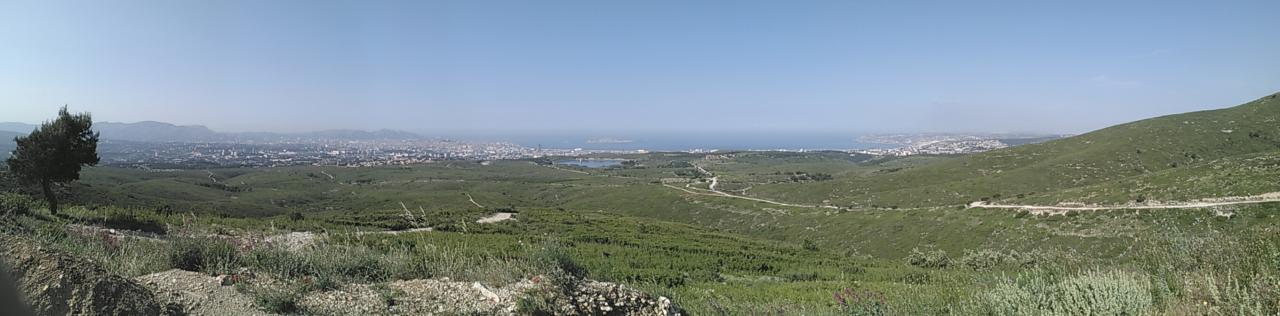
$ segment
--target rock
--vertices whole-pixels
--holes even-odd
[[[641,291],[619,284],[587,280],[576,282],[572,289],[562,289],[560,294],[552,295],[550,304],[554,310],[540,312],[556,315],[627,315],[666,316],[681,315],[680,310],[668,299],[664,297],[655,298]]]
[[[222,286],[229,286],[234,284],[234,279],[232,276],[228,275],[220,275],[216,277],[216,279],[217,283]]]

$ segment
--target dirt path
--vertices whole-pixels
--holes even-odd
[[[397,235],[405,233],[426,232],[433,232],[435,228],[431,227],[420,227],[418,228],[414,228],[399,230],[373,231],[360,231],[358,230],[354,233],[358,236],[369,235]]]
[[[586,172],[577,170],[567,169],[561,168],[557,166],[553,165],[555,164],[550,165],[536,164],[538,165],[558,170],[576,173],[580,174],[591,175],[591,173]]]
[[[822,208],[839,209],[835,206],[823,205],[815,205],[795,204],[775,201],[766,199],[749,197],[736,195],[715,189],[718,184],[718,177],[698,165],[694,165],[695,168],[704,174],[712,176],[709,189],[694,188],[687,185],[683,188],[674,186],[667,184],[662,184],[664,186],[692,194],[733,198],[771,204],[780,206],[809,208]]]
[[[1259,195],[1238,197],[1229,197],[1202,199],[1184,202],[1138,205],[1123,205],[1075,206],[1016,205],[1012,204],[990,204],[981,201],[970,203],[969,208],[1011,209],[1027,210],[1037,214],[1056,214],[1071,211],[1127,210],[1158,209],[1189,209],[1236,205],[1280,202],[1280,192],[1273,192]]]
[[[480,204],[476,201],[474,199],[469,193],[464,193],[466,192],[462,193],[467,196],[470,202],[471,203],[477,207],[477,208],[484,209],[484,206]]]

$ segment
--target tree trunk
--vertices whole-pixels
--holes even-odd
[[[41,183],[43,193],[48,204],[49,210],[52,215],[57,215],[58,203],[51,187],[51,183],[47,180],[42,180]]]

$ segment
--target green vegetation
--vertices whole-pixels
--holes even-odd
[[[196,219],[184,214],[159,215],[143,210],[67,208],[67,219],[49,217],[40,211],[6,217],[6,226],[53,246],[107,263],[103,266],[125,275],[139,275],[177,267],[213,274],[234,274],[244,268],[277,280],[299,280],[289,284],[247,284],[239,286],[267,310],[288,311],[292,300],[307,292],[337,287],[342,284],[443,277],[499,285],[535,275],[551,275],[564,271],[590,278],[631,284],[674,299],[691,314],[735,314],[759,312],[824,314],[1015,313],[1034,314],[1079,312],[1078,306],[1097,307],[1137,300],[1151,311],[1187,310],[1197,312],[1243,308],[1275,312],[1278,305],[1267,291],[1279,282],[1280,236],[1273,230],[1275,207],[1266,205],[1237,209],[1235,219],[1194,212],[1101,212],[1071,216],[1017,218],[1010,212],[960,214],[989,221],[1006,220],[1008,239],[987,239],[980,234],[956,235],[967,240],[988,240],[968,248],[940,242],[896,258],[867,256],[854,238],[835,244],[775,241],[709,231],[697,226],[599,212],[523,209],[515,220],[485,225],[470,223],[465,231],[395,234],[356,234],[353,229],[378,225],[341,227],[322,222],[302,223],[330,231],[329,238],[315,247],[292,250],[245,236],[286,232],[247,224],[266,222],[209,216]],[[140,221],[160,221],[170,241],[165,243],[64,230],[68,222],[94,223],[101,213],[132,214]],[[968,232],[969,223],[944,219],[928,228]],[[860,294],[856,305],[840,304],[832,295],[847,288]],[[1052,302],[1083,295],[1101,302],[1077,306],[1059,306]],[[884,243],[918,237],[919,232],[885,233]],[[1021,299],[1050,302],[1046,305],[1008,304]],[[1145,287],[1147,297],[1127,290]],[[1049,229],[1039,233],[1028,229],[1048,225]],[[210,235],[228,236],[214,239],[187,237]],[[884,215],[909,211],[875,211]],[[872,298],[883,296],[883,304]]]
[[[71,115],[64,106],[59,112],[57,119],[43,124],[29,135],[15,138],[16,148],[6,160],[8,168],[22,182],[39,185],[52,213],[56,213],[58,209],[58,202],[53,190],[54,185],[79,179],[82,165],[95,165],[99,160],[97,152],[98,133],[92,130],[92,120],[90,115],[86,113]]]
[[[1235,108],[1169,116],[1126,124],[1075,137],[966,156],[878,157],[837,152],[745,152],[600,155],[630,162],[620,168],[593,169],[547,164],[551,159],[482,163],[455,161],[396,167],[344,168],[326,166],[162,171],[88,167],[81,181],[66,187],[72,205],[55,217],[44,203],[18,193],[0,194],[3,232],[100,261],[110,271],[130,277],[175,268],[221,275],[257,274],[276,281],[237,285],[270,312],[303,312],[295,301],[307,292],[408,279],[443,278],[502,285],[539,276],[555,282],[583,278],[623,283],[672,299],[693,315],[782,314],[905,315],[922,314],[1047,315],[1104,314],[1280,314],[1280,202],[1205,209],[1074,211],[1048,217],[1015,210],[965,208],[972,201],[1047,205],[1062,202],[1118,204],[1254,195],[1280,191],[1279,101],[1273,95]],[[520,301],[522,311],[547,311],[551,295],[537,291]],[[307,232],[318,240],[299,245],[272,241],[291,232]],[[513,213],[514,219],[490,223],[477,222],[498,212]],[[128,230],[131,237],[103,233],[89,226]]]

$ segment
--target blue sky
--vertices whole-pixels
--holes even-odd
[[[1,1],[0,6],[0,121],[37,122],[51,116],[62,103],[109,121],[157,120],[182,124],[203,124],[222,131],[296,131],[335,128],[390,128],[432,131],[690,131],[713,130],[903,132],[923,131],[1080,132],[1152,116],[1235,105],[1280,89],[1280,1],[648,1]]]

